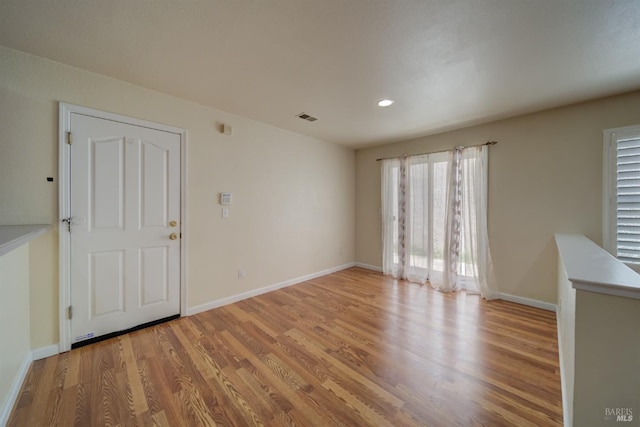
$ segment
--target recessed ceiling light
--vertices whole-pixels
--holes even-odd
[[[377,105],[381,107],[386,107],[391,105],[395,102],[393,100],[389,99],[382,99],[378,101]]]

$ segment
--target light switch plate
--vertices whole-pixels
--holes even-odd
[[[223,205],[231,205],[232,199],[232,194],[230,193],[220,193],[220,204]]]
[[[223,218],[228,218],[229,216],[229,209],[227,208],[222,208],[222,213],[221,211],[222,217]]]

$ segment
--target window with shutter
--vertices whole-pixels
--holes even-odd
[[[611,129],[604,132],[604,206],[604,238],[605,248],[620,260],[628,264],[636,269],[640,269],[640,126],[632,126],[623,128]]]

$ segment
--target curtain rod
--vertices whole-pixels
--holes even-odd
[[[441,150],[439,151],[429,152],[425,153],[421,153],[409,155],[404,154],[401,156],[396,157],[380,158],[376,159],[376,161],[388,160],[397,159],[401,159],[406,157],[424,155],[440,153],[446,152],[451,150]],[[498,143],[497,141],[488,141],[488,142],[481,144],[474,145],[470,146],[462,147],[460,148],[467,148],[483,146],[490,146],[494,145]]]

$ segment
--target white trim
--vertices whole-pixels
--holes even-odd
[[[38,237],[48,231],[51,226],[46,224],[36,224],[34,225],[0,225],[0,256],[1,256],[21,246]]]
[[[382,272],[383,271],[382,267],[372,265],[364,263],[356,262],[355,265],[357,267],[374,271],[378,272]]]
[[[59,107],[59,124],[58,128],[59,132],[59,171],[58,175],[59,189],[59,210],[58,225],[59,249],[59,352],[69,351],[71,343],[70,322],[64,314],[69,305],[70,297],[70,291],[69,287],[70,283],[68,267],[70,264],[70,238],[69,234],[65,229],[64,224],[61,219],[70,217],[69,209],[70,201],[69,197],[70,183],[69,177],[70,173],[68,161],[70,150],[69,146],[65,143],[67,129],[70,129],[70,122],[71,112],[74,111],[74,106],[60,102]]]
[[[59,350],[58,344],[55,344],[33,350],[26,355],[18,370],[0,411],[0,426],[5,426],[15,404],[32,362],[41,359],[59,354],[58,348]]]
[[[60,219],[69,217],[71,212],[68,212],[70,192],[69,169],[69,146],[66,142],[67,132],[70,128],[71,113],[74,113],[158,130],[176,134],[180,136],[181,153],[181,229],[180,262],[181,266],[180,279],[180,313],[184,316],[187,310],[187,221],[187,140],[188,134],[186,129],[180,128],[146,120],[137,119],[125,116],[71,104],[59,102],[59,217],[58,221],[59,241],[59,352],[69,351],[71,347],[71,339],[70,322],[66,317],[66,310],[70,302],[70,280],[68,268],[70,264],[70,236]]]
[[[230,304],[249,298],[253,297],[310,280],[340,271],[355,266],[355,263],[349,263],[331,268],[307,275],[281,282],[231,296],[216,300],[203,304],[188,308],[186,314],[188,316],[224,306]]]
[[[31,353],[27,353],[14,378],[14,380],[0,409],[0,426],[5,426],[18,397],[19,393],[27,374],[32,361]]]
[[[33,361],[42,359],[59,354],[59,344],[54,344],[47,346],[38,348],[31,351],[31,357]]]
[[[107,120],[153,129],[180,135],[184,134],[185,129],[155,122],[148,120],[138,119],[131,117],[112,113],[91,108],[60,102],[60,111],[64,111],[66,113],[74,113]],[[62,123],[66,126],[61,131],[65,137],[68,127],[70,116],[66,116],[64,121]]]
[[[500,299],[529,306],[546,310],[551,311],[556,311],[556,305],[552,303],[547,302],[528,298],[510,294],[506,293],[498,293],[497,299]],[[382,272],[382,268],[380,267],[358,262],[356,262],[354,266],[374,271]]]
[[[615,222],[612,218],[613,201],[612,196],[616,193],[614,176],[616,173],[615,154],[615,150],[612,144],[616,134],[611,130],[605,130],[603,133],[603,190],[602,194],[603,200],[603,248],[616,257],[615,239],[616,241],[616,226]]]
[[[180,267],[181,271],[180,278],[181,285],[180,300],[180,310],[181,316],[185,316],[187,312],[188,290],[187,269],[188,225],[188,190],[187,180],[188,152],[188,130],[182,130],[181,137],[181,225],[181,248]]]
[[[558,251],[568,279],[574,289],[630,298],[640,299],[640,275],[628,266],[614,257],[598,245],[583,235],[565,234],[556,234],[555,238]]]
[[[586,291],[597,293],[604,294],[626,298],[636,299],[640,299],[640,288],[634,288],[624,289],[624,288],[605,283],[589,283],[578,281],[572,281],[569,279],[573,288],[577,290]],[[624,263],[620,262],[624,267]]]
[[[547,302],[528,298],[501,292],[498,294],[498,298],[504,300],[525,305],[546,310],[551,311],[556,311],[556,305],[552,303]]]
[[[620,139],[628,137],[637,137],[640,133],[640,125],[608,129],[603,131],[603,191],[602,195],[603,199],[603,248],[616,258],[617,256],[617,212],[616,208],[617,186],[617,143]]]
[[[557,324],[558,353],[559,355],[559,366],[560,370],[561,386],[562,405],[563,411],[563,427],[572,427],[570,423],[570,417],[567,398],[568,398],[566,378],[565,377],[565,369],[563,355],[562,335],[561,333],[559,305],[555,309]]]

